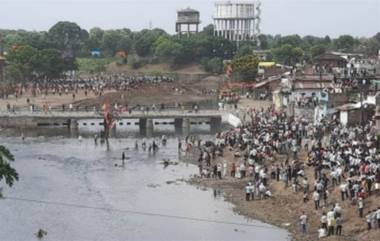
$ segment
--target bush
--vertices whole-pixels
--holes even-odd
[[[111,63],[115,61],[115,59],[113,58],[78,58],[77,61],[79,67],[79,71],[81,72],[92,73],[96,73],[103,72],[106,70],[106,66]]]
[[[221,58],[215,57],[217,58],[202,58],[201,60],[201,64],[205,71],[212,73],[218,74],[222,73],[223,69],[223,62]]]
[[[144,61],[142,60],[141,59],[139,56],[135,55],[130,55],[128,58],[128,63],[131,67],[133,69],[137,69],[143,66],[144,65]]]

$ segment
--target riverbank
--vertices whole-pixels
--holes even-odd
[[[313,200],[303,203],[303,192],[294,193],[291,187],[285,188],[285,184],[271,179],[269,183],[269,188],[273,194],[273,198],[246,202],[244,188],[249,179],[237,179],[228,176],[229,170],[227,170],[227,176],[220,180],[219,179],[194,177],[189,181],[193,185],[222,190],[224,194],[225,199],[234,205],[234,211],[249,218],[256,219],[288,230],[292,236],[292,240],[319,240],[317,231],[320,224],[321,210],[315,212]],[[335,241],[342,240],[346,241],[355,240],[364,240],[373,241],[377,240],[380,235],[380,229],[375,230],[368,232],[366,229],[366,220],[358,217],[357,208],[349,203],[340,201],[340,193],[338,188],[333,189],[329,189],[330,194],[327,205],[322,209],[327,212],[336,202],[340,203],[343,209],[343,229],[342,236],[333,236],[324,238],[321,240]],[[309,219],[308,226],[308,235],[301,235],[298,220],[304,210]],[[365,211],[378,208],[378,197],[373,196],[365,200]],[[231,150],[225,149],[223,160],[227,161],[229,168],[232,163],[239,161],[234,156]],[[305,172],[312,186],[314,179],[312,170],[307,168]],[[217,158],[212,161],[212,166],[222,161],[222,158]],[[274,164],[282,162],[285,157],[278,156]],[[300,159],[305,161],[305,155]]]
[[[54,108],[62,108],[62,105],[66,105],[66,109],[70,103],[74,107],[100,107],[105,103],[116,103],[120,106],[128,105],[131,106],[141,105],[152,106],[154,103],[158,108],[162,104],[169,106],[173,106],[177,103],[202,103],[199,107],[204,108],[204,103],[215,102],[217,98],[216,92],[205,94],[204,90],[216,90],[218,87],[218,78],[211,78],[206,81],[186,81],[180,80],[173,82],[163,82],[158,85],[152,84],[142,85],[137,88],[124,91],[119,91],[115,89],[104,89],[102,96],[96,95],[94,92],[81,89],[76,92],[70,91],[61,95],[53,94],[51,89],[48,95],[40,94],[34,97],[29,91],[20,96],[16,97],[12,95],[5,99],[0,99],[0,110],[7,110],[8,104],[11,108],[20,109],[27,109],[32,105],[42,108],[46,106]],[[75,99],[73,96],[75,93]]]

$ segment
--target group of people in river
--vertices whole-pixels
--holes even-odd
[[[245,200],[249,201],[274,197],[276,193],[271,192],[269,184],[270,181],[284,182],[285,188],[289,188],[295,193],[302,193],[303,202],[308,203],[312,198],[315,210],[320,213],[321,227],[318,231],[320,237],[331,235],[341,235],[345,218],[343,214],[345,208],[357,208],[357,215],[365,220],[369,229],[380,228],[380,208],[367,210],[366,205],[366,200],[373,195],[380,196],[380,156],[378,152],[379,141],[373,132],[375,124],[374,120],[370,120],[363,126],[346,127],[341,125],[336,119],[332,120],[324,119],[321,123],[313,124],[301,117],[290,117],[284,112],[278,112],[271,108],[258,110],[252,109],[247,111],[248,121],[238,128],[217,134],[215,143],[205,142],[201,148],[201,153],[198,160],[201,177],[209,177],[222,178],[227,177],[229,172],[231,177],[247,181],[244,190]],[[299,222],[303,232],[307,233],[307,214],[301,214]],[[331,196],[333,192],[340,194],[340,202],[332,203]],[[228,157],[223,155],[227,149],[235,156],[231,161],[227,162]],[[310,169],[314,175],[310,176]],[[366,208],[368,213],[363,213]]]

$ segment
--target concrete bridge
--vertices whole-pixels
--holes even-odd
[[[114,129],[122,128],[127,129],[133,126],[139,128],[140,133],[153,132],[155,126],[162,125],[174,126],[175,132],[182,132],[182,130],[189,130],[191,126],[202,125],[209,125],[212,132],[219,131],[222,123],[222,117],[228,113],[224,111],[210,110],[191,111],[173,110],[168,110],[164,111],[141,111],[125,112],[117,114]],[[24,110],[15,112],[7,111],[0,112],[0,127],[32,128],[45,126],[60,127],[65,126],[72,129],[95,126],[103,126],[103,113],[95,111],[60,111],[56,110],[48,111],[30,111]]]

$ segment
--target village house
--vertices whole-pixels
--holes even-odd
[[[359,103],[353,104],[346,104],[337,108],[337,115],[341,124],[345,126],[361,125],[361,124],[365,123],[373,117],[375,113],[375,105],[371,103],[368,103],[364,102],[363,104]]]
[[[335,68],[345,68],[348,62],[349,61],[345,58],[339,55],[331,53],[325,53],[314,58],[314,64],[324,69],[325,71],[326,72],[331,73],[334,67]]]

